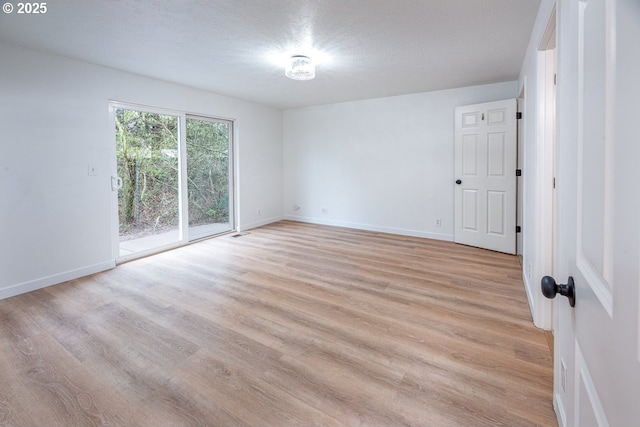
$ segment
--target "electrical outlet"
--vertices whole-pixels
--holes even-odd
[[[322,213],[324,214],[328,214],[328,209],[325,207],[322,208]]]
[[[441,227],[442,225],[441,219],[437,218],[439,219],[436,219],[436,225],[437,227]]]
[[[561,371],[560,373],[561,379],[560,377],[562,391],[566,393],[566,382],[567,378],[566,367],[564,360],[565,359],[561,359],[560,364]]]
[[[258,216],[261,216],[261,209],[257,209],[257,211],[256,212]]]

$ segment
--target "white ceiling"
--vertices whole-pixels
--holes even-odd
[[[37,16],[0,13],[0,41],[45,51],[281,108],[290,108],[388,96],[507,81],[517,79],[540,0],[173,0],[54,0],[47,2],[48,12]],[[308,54],[309,47],[331,58],[318,66],[316,80],[302,82],[286,79],[282,67],[273,62],[276,54]]]

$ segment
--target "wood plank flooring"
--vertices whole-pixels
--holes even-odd
[[[241,237],[224,236],[118,266],[114,270],[0,301],[0,426],[506,426],[557,425],[552,406],[552,361],[544,332],[533,327],[516,257],[439,241],[282,221],[257,229]]]

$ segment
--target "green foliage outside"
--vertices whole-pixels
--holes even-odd
[[[116,113],[116,135],[118,175],[122,180],[122,187],[118,194],[120,229],[120,236],[125,239],[141,237],[177,228],[179,224],[179,151],[178,144],[179,120],[174,116],[120,109]],[[228,145],[229,125],[224,123],[192,119],[187,119],[187,170],[189,217],[189,226],[216,223],[225,223],[229,221]]]
[[[228,123],[191,119],[187,119],[187,161],[188,183],[189,217],[189,225],[194,226],[212,223],[229,223],[229,135],[230,131]]]

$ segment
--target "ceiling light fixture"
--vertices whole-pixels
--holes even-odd
[[[310,80],[315,78],[315,65],[309,57],[302,55],[293,55],[290,59],[286,67],[285,72],[286,77],[296,80]]]

